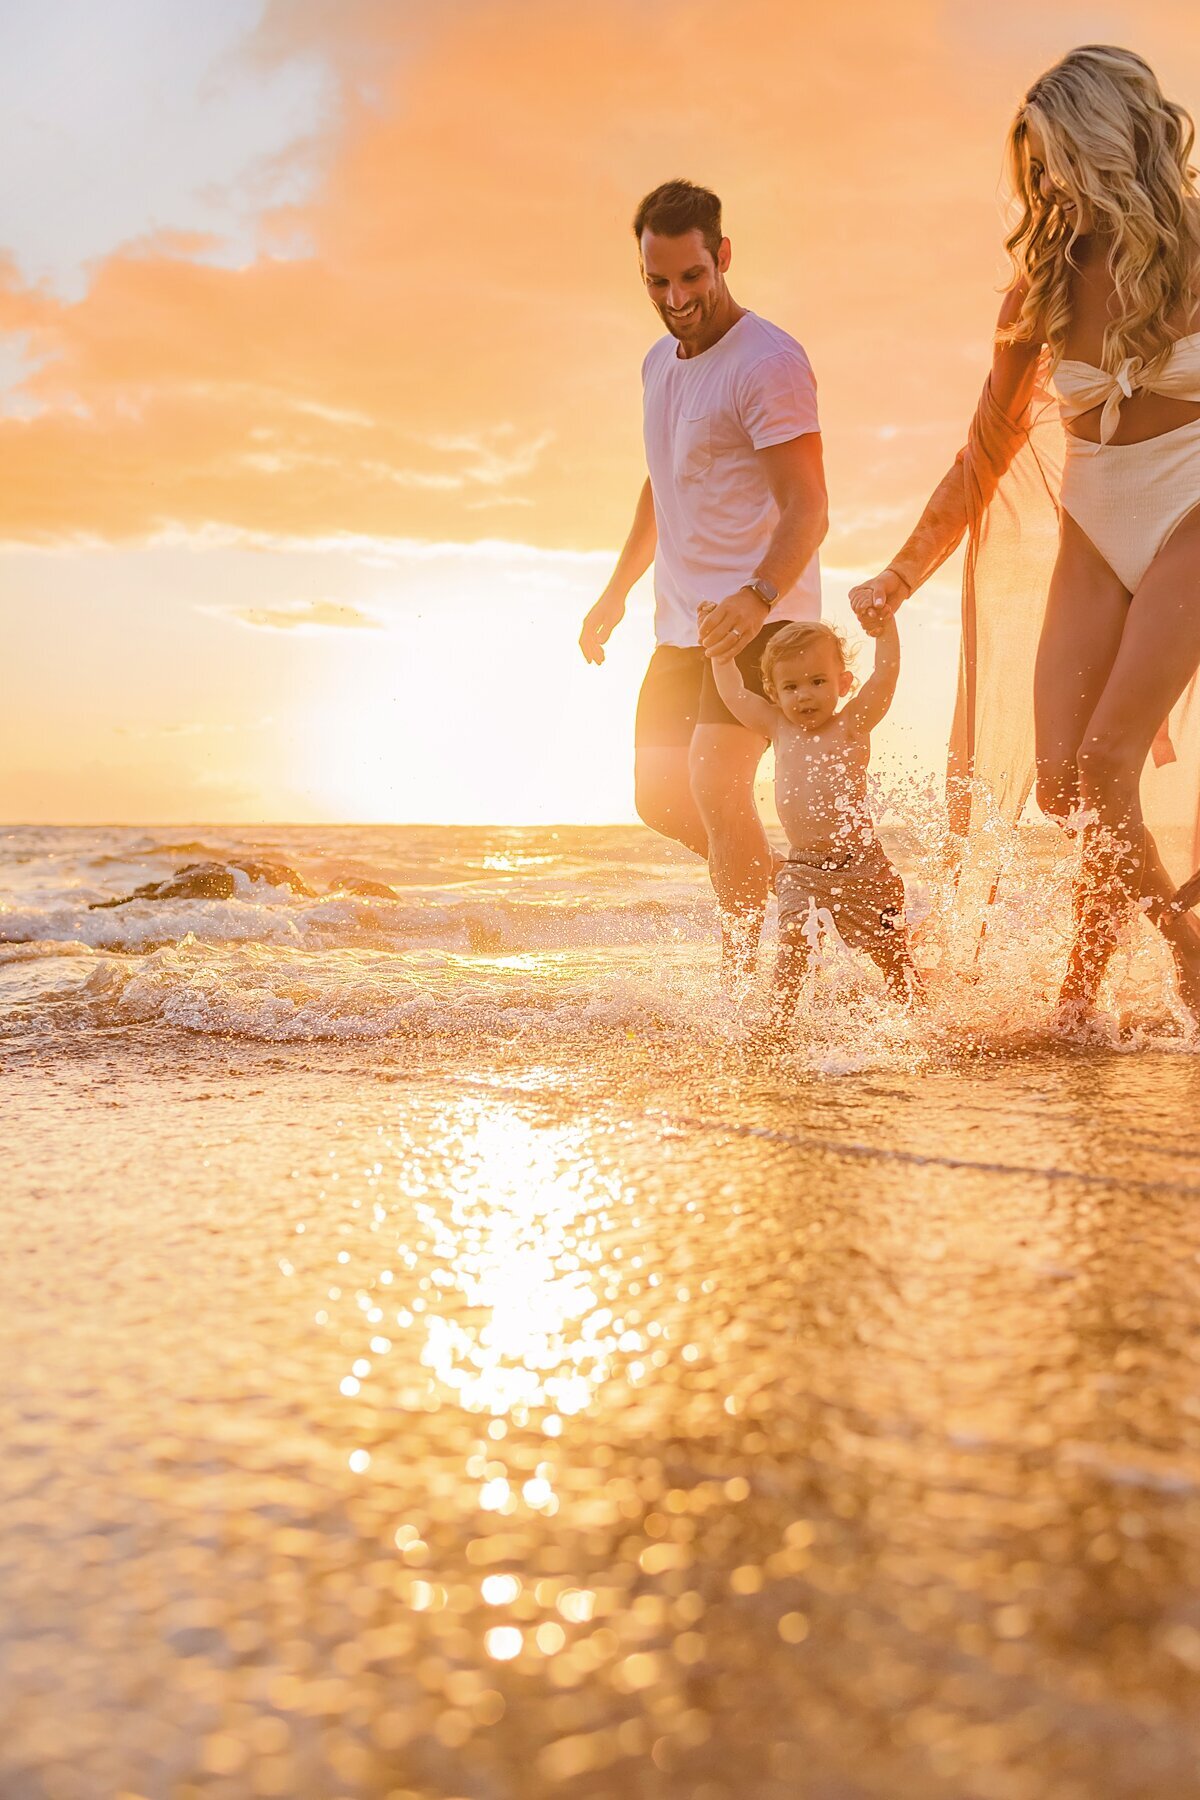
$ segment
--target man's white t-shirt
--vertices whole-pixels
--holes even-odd
[[[721,601],[755,573],[774,532],[779,514],[756,451],[819,430],[815,377],[803,348],[783,330],[748,311],[710,349],[685,360],[678,355],[676,339],[667,335],[652,346],[643,363],[644,441],[653,494],[658,538],[654,569],[656,641],[688,648],[698,644],[697,611],[701,601]],[[770,615],[771,621],[820,618],[821,602],[819,563],[815,555],[790,591],[782,592]]]

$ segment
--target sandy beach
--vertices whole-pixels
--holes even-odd
[[[452,1019],[445,964],[419,948],[310,950],[306,988],[296,972],[296,932],[331,931],[326,900],[249,890],[241,945],[217,942],[233,902],[178,901],[87,913],[86,902],[172,860],[109,838],[8,847],[27,907],[57,918],[69,950],[8,946],[1,1197],[6,1259],[2,1592],[5,1679],[0,1788],[8,1800],[255,1795],[453,1800],[635,1795],[680,1800],[1138,1800],[1194,1792],[1200,1676],[1200,1428],[1194,1346],[1200,1306],[1200,1066],[1187,1054],[912,1042],[859,1009],[856,1063],[754,1063],[715,1011],[669,1009],[684,964],[712,983],[713,948],[696,875],[679,859],[668,921],[596,946],[646,887],[635,862],[651,840],[629,831],[594,871],[605,908],[574,950],[528,948],[555,859],[597,850],[500,834],[461,845],[436,905],[481,907],[526,948],[455,953],[465,1014]],[[396,878],[406,845],[306,844],[296,833],[282,847],[320,889],[336,858]],[[342,1020],[316,1031],[322,955],[341,958]],[[126,936],[121,950],[82,945],[88,918]],[[509,864],[536,855],[527,902]]]

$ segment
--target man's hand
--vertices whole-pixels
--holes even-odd
[[[616,626],[623,618],[626,608],[625,599],[606,591],[586,615],[579,637],[579,645],[586,662],[600,666],[605,660],[604,647]]]
[[[717,603],[708,603],[699,610],[700,642],[708,658],[719,661],[733,658],[748,646],[766,623],[770,610],[756,594],[745,588]]]
[[[907,584],[894,570],[888,569],[866,582],[850,590],[849,598],[857,620],[868,636],[877,637],[889,619],[893,617],[909,591]]]
[[[700,602],[697,611],[697,618],[699,630],[703,634],[705,619],[716,610],[716,603],[710,602]],[[731,650],[728,654],[718,656],[714,655],[712,659],[715,664],[732,660],[734,654]]]

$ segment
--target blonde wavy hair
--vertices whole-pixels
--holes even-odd
[[[1000,342],[1029,342],[1041,329],[1055,367],[1062,357],[1070,320],[1069,285],[1078,230],[1055,204],[1043,199],[1032,176],[1028,136],[1031,125],[1041,134],[1052,179],[1089,218],[1089,225],[1109,239],[1108,267],[1115,286],[1116,310],[1104,333],[1102,367],[1115,374],[1128,357],[1149,368],[1167,355],[1176,336],[1166,321],[1196,300],[1200,240],[1194,171],[1189,161],[1195,138],[1194,123],[1185,108],[1166,99],[1151,67],[1134,52],[1106,45],[1088,45],[1072,50],[1032,85],[1017,113],[1007,141],[1008,173],[1021,214],[1005,242],[1015,268],[1010,289],[1028,284],[1019,315],[999,335]]]

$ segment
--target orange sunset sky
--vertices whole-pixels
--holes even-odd
[[[844,617],[846,586],[888,559],[960,441],[983,376],[1002,277],[1000,151],[1015,101],[1041,69],[1078,41],[1123,42],[1149,56],[1173,97],[1200,106],[1200,42],[1193,2],[809,5],[806,0],[593,0],[76,0],[7,0],[0,21],[0,569],[5,681],[0,723],[0,817],[10,821],[597,820],[630,819],[633,700],[652,637],[644,583],[601,671],[584,666],[574,646],[580,618],[607,578],[642,478],[639,363],[658,326],[640,286],[629,220],[642,192],[674,174],[711,184],[724,197],[734,295],[802,339],[818,373],[833,521],[822,556],[827,612]],[[953,568],[902,617],[906,668],[883,746],[885,764],[933,770],[941,760],[957,646]]]

